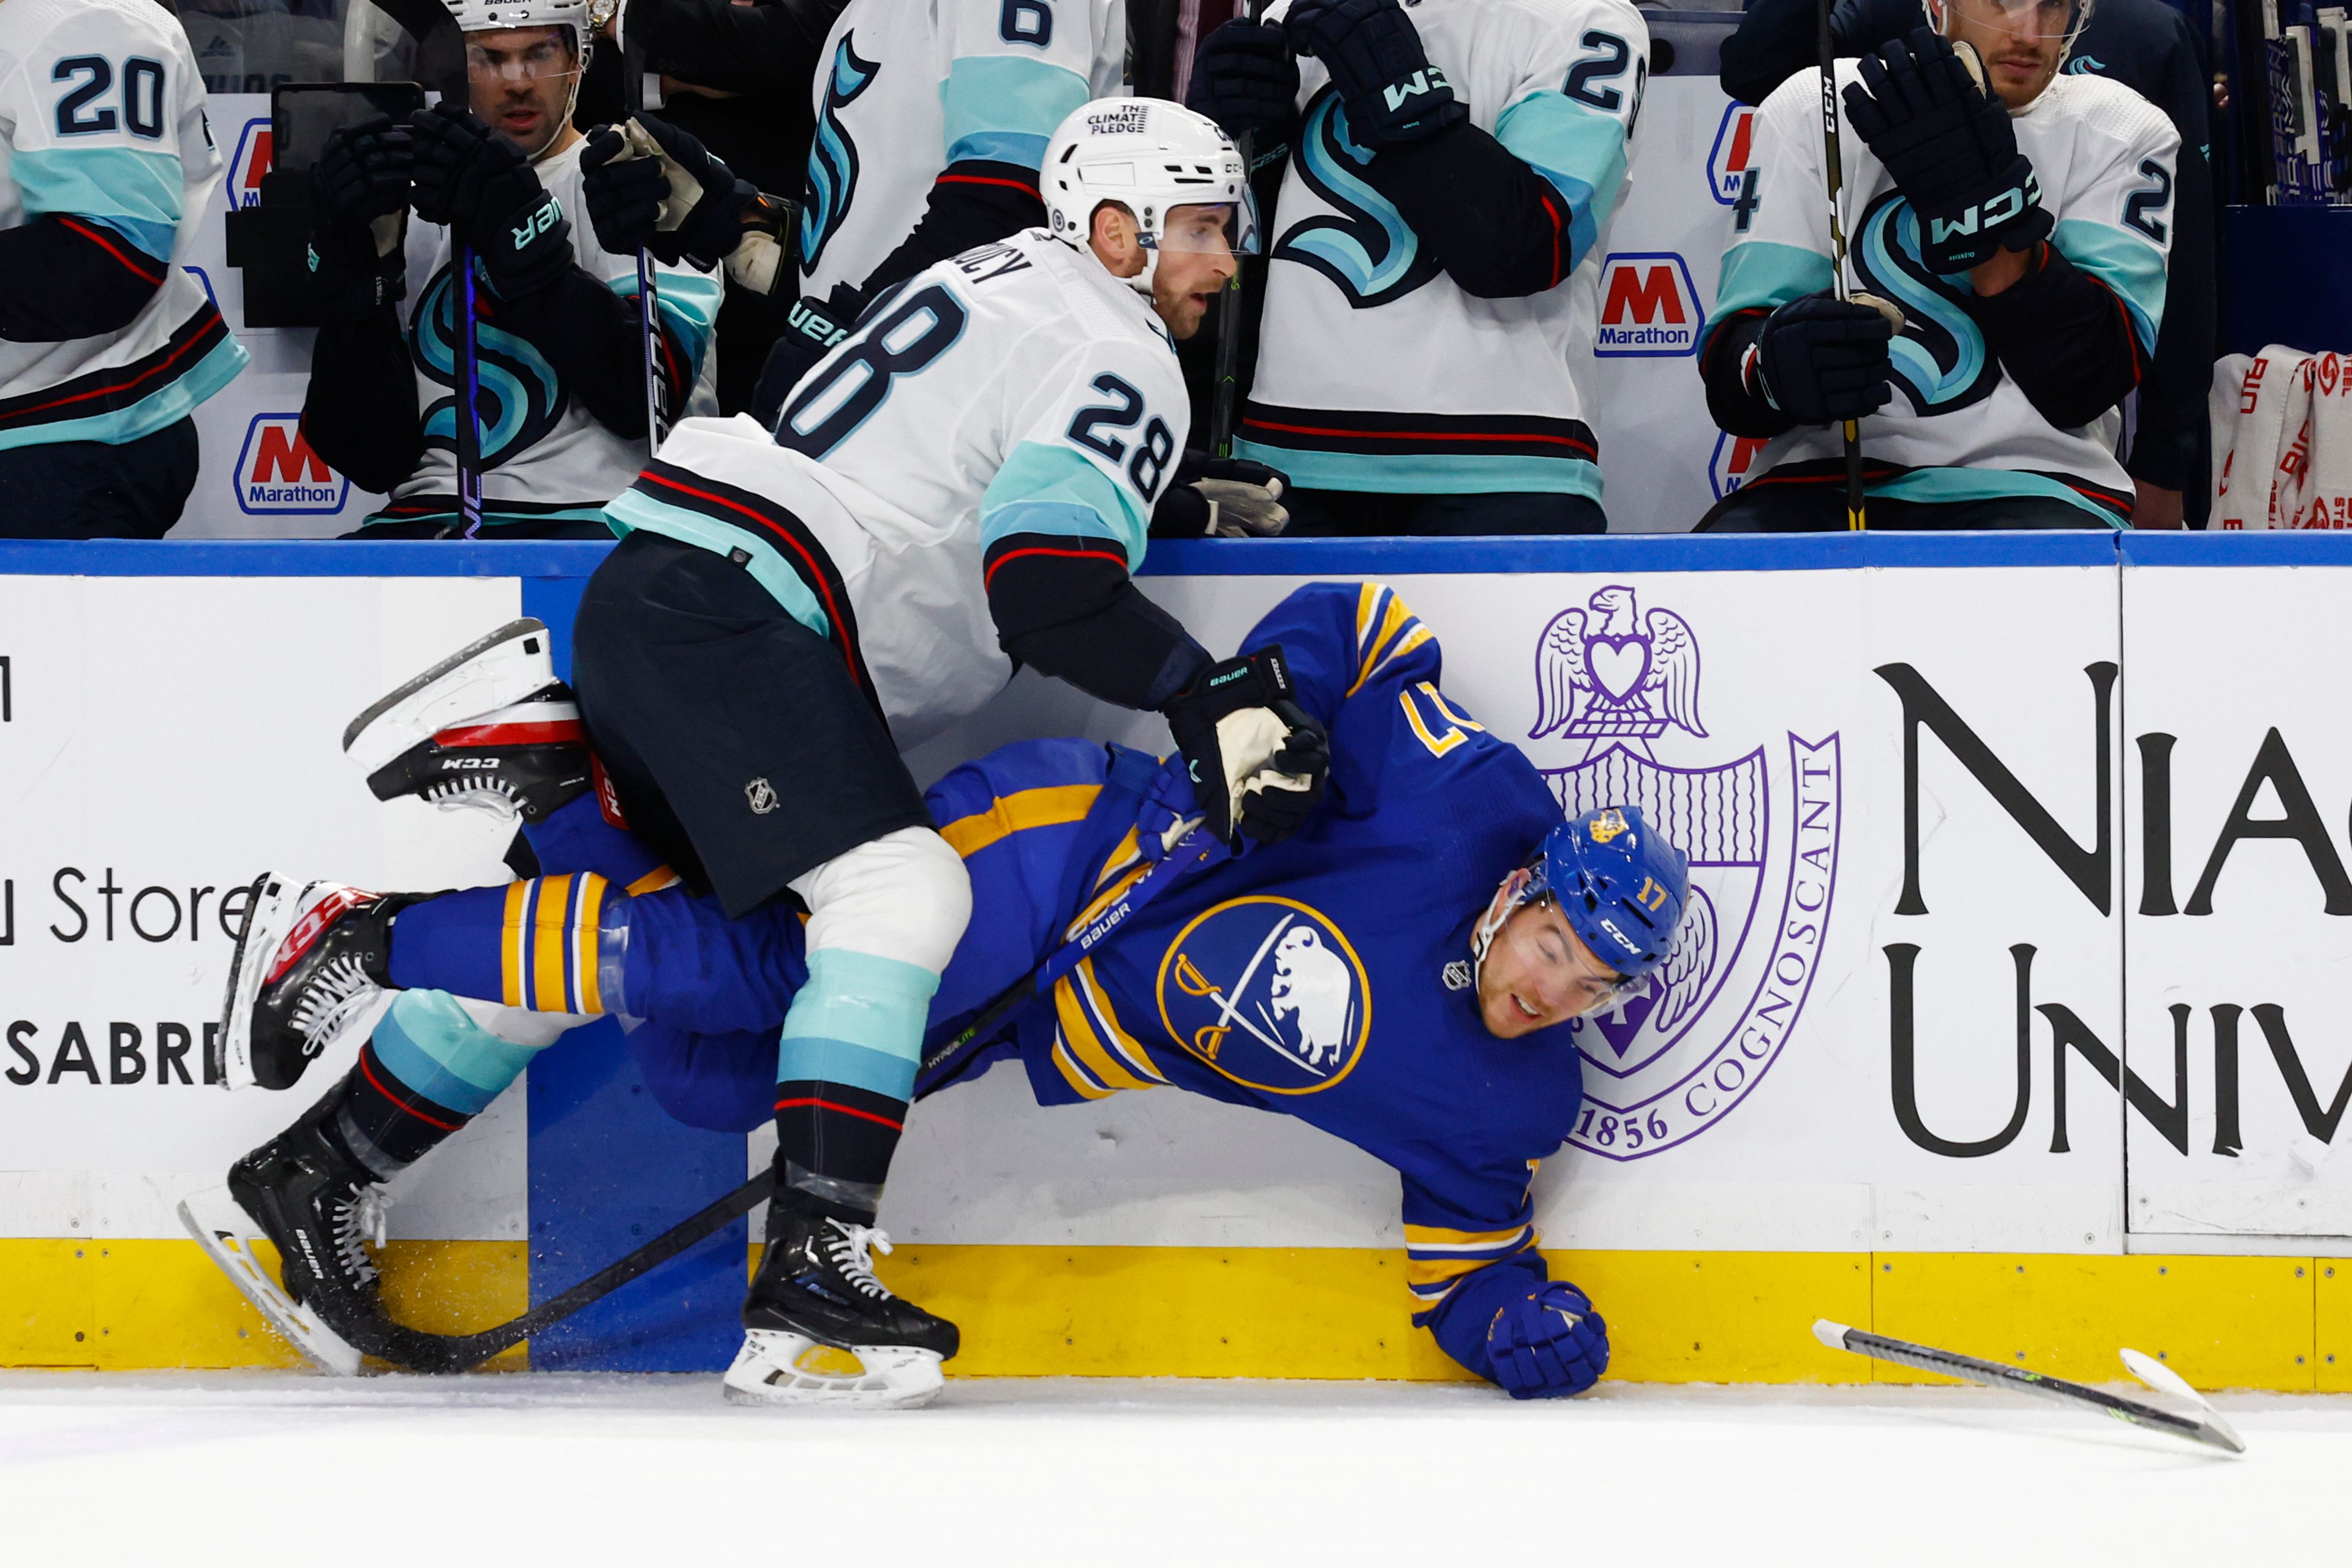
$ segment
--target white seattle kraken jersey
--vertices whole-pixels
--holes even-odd
[[[162,288],[131,324],[110,335],[53,342],[0,342],[0,449],[63,440],[126,444],[176,423],[235,376],[247,362],[204,286],[184,268],[222,166],[204,115],[205,91],[184,37],[166,10],[149,0],[9,0],[0,6],[0,228],[12,228],[49,214],[68,216],[100,238],[121,237],[151,258],[169,260]]]
[[[649,450],[644,436],[624,437],[599,422],[564,386],[555,369],[532,344],[496,325],[496,298],[486,280],[478,287],[489,316],[477,329],[477,356],[482,393],[480,437],[485,509],[514,517],[599,519],[604,503],[635,479]],[[404,308],[426,439],[425,454],[416,472],[396,487],[383,517],[404,519],[456,514],[454,289],[448,229],[411,221],[406,239],[407,290]],[[695,390],[686,413],[710,413],[717,409],[710,337],[722,290],[717,276],[656,262],[656,290],[664,319],[697,362]],[[621,295],[634,299],[637,290],[636,258],[604,251],[587,218],[580,162],[585,138],[536,163],[534,172],[571,221],[571,238],[577,264]]]
[[[2128,514],[2134,487],[2114,453],[2120,416],[2112,411],[2077,430],[2053,427],[2001,368],[1967,312],[1968,278],[1932,275],[1919,257],[1916,215],[1848,120],[1841,132],[1850,285],[1896,303],[1908,321],[1893,344],[1894,398],[1859,426],[1865,464],[1907,470],[1868,484],[1869,493],[1928,502],[2029,494],[2067,499],[2110,522]],[[2033,166],[2058,252],[2116,292],[2145,356],[2152,352],[2163,311],[2178,133],[2165,114],[2131,89],[2102,76],[2062,74],[2012,121],[2018,146]],[[1795,74],[1769,97],[1755,117],[1748,186],[1734,206],[1714,314],[1719,323],[1739,310],[1767,309],[1832,287],[1818,74]],[[1784,464],[1843,460],[1842,437],[1835,427],[1800,427],[1770,441],[1748,469],[1755,476]],[[1855,77],[1855,61],[1837,63],[1839,96]]]
[[[1120,93],[1126,46],[1125,0],[851,0],[831,28],[812,89],[815,118],[800,234],[803,292],[824,298],[837,283],[859,287],[921,218],[933,183],[950,163],[980,159],[1037,169],[1051,134],[1069,113],[1093,99]]]
[[[870,306],[860,328],[798,383],[773,438],[751,417],[687,420],[666,441],[657,462],[606,510],[615,532],[646,528],[723,552],[746,552],[746,568],[802,622],[861,659],[900,747],[914,745],[984,703],[1012,677],[987,606],[982,556],[995,542],[1021,533],[1104,540],[1133,568],[1143,559],[1150,512],[1183,451],[1190,405],[1171,340],[1141,295],[1076,249],[1034,228],[929,268]],[[831,588],[798,552],[813,538],[849,598],[850,616],[836,616],[823,600]]]
[[[1370,157],[1349,136],[1344,110],[1320,60],[1300,60],[1302,124],[1277,200],[1257,371],[1235,452],[1275,465],[1305,488],[1415,493],[1549,492],[1601,495],[1585,387],[1596,325],[1599,262],[1611,216],[1625,188],[1650,47],[1645,23],[1630,0],[1421,0],[1407,13],[1472,120],[1545,178],[1559,203],[1562,283],[1534,296],[1487,300],[1466,294],[1435,267],[1401,214],[1360,175]]]

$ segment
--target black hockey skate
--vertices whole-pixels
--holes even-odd
[[[250,1086],[279,1090],[293,1086],[314,1059],[364,1023],[372,1027],[374,1004],[388,992],[392,920],[427,894],[381,895],[322,880],[300,887],[267,873],[253,885],[245,924],[233,952],[218,1048],[220,1078],[231,1089]]]
[[[766,1251],[742,1310],[746,1342],[724,1378],[725,1397],[737,1403],[911,1407],[929,1403],[943,1384],[941,1363],[956,1354],[961,1340],[956,1325],[894,1295],[872,1272],[871,1251],[890,1251],[887,1236],[872,1227],[807,1215],[773,1201],[770,1209]]]
[[[357,1375],[365,1354],[405,1364],[419,1333],[391,1321],[383,1308],[378,1270],[365,1246],[370,1237],[382,1244],[383,1207],[376,1176],[345,1152],[327,1128],[341,1098],[331,1094],[289,1129],[232,1165],[226,1186],[193,1195],[179,1205],[180,1219],[263,1317],[312,1364],[337,1375]],[[261,1238],[274,1244],[280,1258],[275,1278],[251,1245]]]
[[[515,621],[451,656],[372,705],[347,727],[342,742],[347,755],[366,773],[370,790],[382,801],[412,795],[441,807],[480,809],[504,819],[538,823],[591,786],[592,763],[576,701],[554,675],[550,637],[543,623],[529,618]]]

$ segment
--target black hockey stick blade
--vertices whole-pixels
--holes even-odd
[[[2126,1352],[2126,1366],[2165,1391],[2187,1395],[2200,1407],[2198,1414],[2187,1415],[2025,1369],[1875,1334],[1822,1319],[1813,1323],[1814,1335],[1831,1348],[1962,1380],[2011,1388],[2087,1408],[2130,1424],[2176,1436],[2231,1454],[2242,1454],[2246,1446],[2235,1430],[2178,1375],[2159,1368],[2169,1383],[2148,1377]]]

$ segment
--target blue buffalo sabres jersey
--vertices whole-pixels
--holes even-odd
[[[1016,1047],[1041,1104],[1071,1104],[1168,1086],[1302,1120],[1368,1152],[1399,1171],[1415,1318],[1471,1370],[1488,1374],[1484,1333],[1501,1304],[1543,1279],[1528,1189],[1538,1162],[1562,1143],[1580,1102],[1580,1058],[1564,1029],[1505,1042],[1485,1029],[1469,977],[1469,930],[1503,879],[1560,819],[1559,807],[1531,763],[1442,692],[1439,647],[1431,630],[1383,585],[1318,584],[1296,591],[1240,645],[1281,644],[1307,709],[1329,725],[1333,760],[1328,799],[1298,835],[1190,874],[1148,903],[1017,1026]],[[972,876],[976,917],[947,973],[932,1013],[941,1037],[1145,875],[1150,841],[1172,814],[1121,784],[1117,756],[1086,742],[1053,741],[1010,746],[954,772],[929,793],[935,817]],[[1145,768],[1182,795],[1181,763]]]

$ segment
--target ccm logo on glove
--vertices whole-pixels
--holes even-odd
[[[1934,216],[1930,221],[1931,243],[1939,245],[1956,236],[1974,236],[1981,230],[1988,232],[2011,222],[2042,201],[2037,176],[2029,171],[2022,187],[2014,186],[1990,199],[1964,207],[1953,217]]]
[[[1384,99],[1387,108],[1392,112],[1402,107],[1409,98],[1435,91],[1451,91],[1450,86],[1439,67],[1431,65],[1402,80],[1384,88]]]

